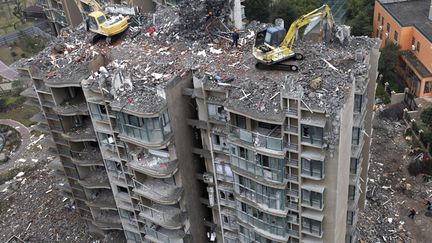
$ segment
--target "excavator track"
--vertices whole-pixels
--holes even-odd
[[[285,62],[276,63],[268,65],[263,63],[257,62],[255,66],[257,69],[264,70],[270,70],[289,71],[298,71],[298,63],[295,61],[283,61]]]

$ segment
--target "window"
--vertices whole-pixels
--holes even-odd
[[[361,113],[362,109],[363,101],[363,95],[355,94],[354,99],[355,97],[354,102],[354,112],[357,112]]]
[[[241,128],[246,129],[246,119],[245,117],[240,115],[236,115],[236,125]]]
[[[248,150],[242,147],[238,147],[239,149],[239,157],[243,158],[244,159],[248,160]]]
[[[348,199],[350,200],[354,200],[356,195],[356,186],[350,185],[349,184]]]
[[[321,209],[323,208],[323,194],[318,192],[302,189],[302,204],[305,205]]]
[[[376,37],[379,37],[380,36],[380,32],[379,29],[376,29]]]
[[[359,145],[360,141],[360,137],[361,129],[357,127],[353,127],[352,132],[352,144],[355,145]]]
[[[124,193],[128,193],[128,192],[127,188],[121,186],[117,186],[118,193],[119,192]]]
[[[420,52],[420,48],[421,46],[420,42],[417,42],[417,52]]]
[[[384,15],[381,19],[381,25],[384,25]]]
[[[322,145],[323,135],[323,128],[306,125],[302,125],[302,142],[307,142],[316,145]]]
[[[90,112],[93,118],[97,119],[98,120],[107,120],[107,113],[105,105],[101,105],[92,103],[87,103],[89,104]]]
[[[261,204],[265,205],[269,208],[271,208],[283,210],[285,207],[285,191],[280,189],[271,188],[258,183],[250,179],[239,175],[235,175],[235,191],[242,197],[248,198],[248,200]]]
[[[387,23],[387,32],[390,33],[390,25],[391,24]]]
[[[303,217],[302,218],[302,230],[320,236],[322,232],[322,222],[315,220]]]
[[[348,211],[347,214],[347,219],[346,221],[348,225],[352,225],[354,220],[354,215],[356,214],[352,211]]]
[[[399,32],[395,31],[394,35],[394,39],[397,43],[398,39],[398,33]]]
[[[415,39],[416,38],[412,37],[412,42],[411,43],[413,47],[415,44]]]
[[[353,175],[357,173],[357,172],[358,167],[359,159],[355,158],[351,158],[350,161],[350,174],[354,174]]]
[[[324,170],[323,165],[323,161],[313,160],[303,158],[301,159],[302,163],[302,175],[309,176],[322,179],[324,175],[323,170]]]
[[[380,21],[381,15],[382,14],[378,13],[378,23]]]

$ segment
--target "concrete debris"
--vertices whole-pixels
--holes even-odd
[[[301,61],[300,72],[295,73],[257,70],[255,66],[256,62],[251,51],[256,33],[269,25],[252,22],[240,34],[241,47],[231,48],[231,37],[232,26],[227,25],[228,6],[233,1],[223,0],[185,0],[174,6],[157,6],[155,14],[142,14],[143,25],[131,30],[122,40],[112,46],[101,43],[91,46],[85,41],[88,35],[82,26],[74,30],[66,28],[57,40],[40,54],[29,61],[28,65],[33,65],[48,82],[79,82],[86,78],[91,85],[99,86],[104,92],[105,98],[111,102],[111,106],[123,109],[145,113],[157,112],[165,105],[164,90],[169,83],[186,76],[192,71],[193,76],[203,82],[206,89],[227,91],[228,95],[221,103],[226,107],[248,113],[255,117],[281,122],[285,117],[280,106],[280,95],[285,94],[291,97],[301,97],[302,103],[311,110],[320,110],[331,116],[339,111],[344,103],[345,95],[353,86],[354,79],[357,87],[363,87],[367,81],[368,64],[356,58],[356,53],[361,53],[362,57],[367,56],[376,45],[376,41],[367,37],[342,36],[346,39],[343,44],[338,42],[328,43],[316,43],[305,41],[299,41],[295,48],[303,51],[305,59]],[[89,72],[88,67],[92,60],[101,55],[105,57],[102,67]],[[338,136],[331,132],[325,136],[328,144],[334,143]],[[319,87],[309,88],[310,81],[321,77]],[[218,75],[228,79],[216,79]],[[339,123],[334,123],[336,131]],[[62,48],[54,48],[61,44]]]
[[[432,185],[424,181],[422,176],[413,177],[409,176],[407,169],[409,163],[413,160],[416,155],[408,156],[411,149],[409,144],[404,140],[404,132],[406,127],[397,122],[389,121],[375,116],[373,127],[374,131],[372,135],[371,157],[368,175],[369,176],[366,197],[366,206],[364,210],[360,210],[357,226],[361,240],[368,242],[430,242],[430,227],[432,227],[432,221],[427,218],[426,199],[430,199],[432,195]],[[414,220],[408,218],[410,208],[414,208],[418,213]]]

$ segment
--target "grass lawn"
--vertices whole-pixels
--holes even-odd
[[[15,120],[21,123],[26,126],[29,126],[36,123],[30,121],[29,119],[35,114],[39,112],[40,112],[39,108],[33,106],[25,105],[21,105],[14,109],[7,112],[1,112],[0,115],[0,119],[10,119]]]

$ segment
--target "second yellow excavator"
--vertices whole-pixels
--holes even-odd
[[[113,38],[124,32],[128,28],[129,24],[128,21],[130,17],[120,15],[112,17],[108,19],[103,11],[101,6],[94,0],[76,0],[79,9],[83,16],[86,20],[87,29],[95,34],[93,37],[92,42],[95,43],[99,39],[105,37],[106,42],[111,45]]]
[[[273,70],[278,70],[297,71],[298,67],[296,63],[288,60],[303,60],[303,54],[299,52],[294,52],[293,47],[294,43],[299,30],[303,27],[317,21],[320,21],[325,24],[321,24],[321,38],[323,38],[322,33],[327,34],[326,31],[333,31],[334,21],[329,5],[323,5],[323,6],[311,12],[300,17],[291,24],[287,33],[283,27],[271,27],[257,33],[253,50],[253,54],[257,61],[256,67],[260,69]]]

